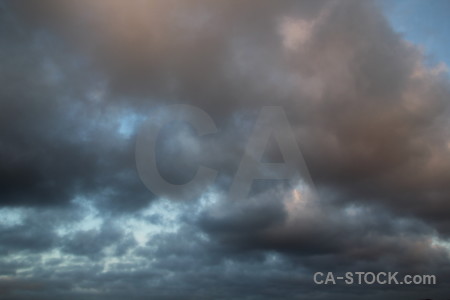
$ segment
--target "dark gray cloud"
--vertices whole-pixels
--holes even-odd
[[[444,280],[450,276],[449,212],[450,148],[448,99],[450,95],[446,65],[428,66],[420,48],[406,41],[389,26],[376,2],[366,1],[123,1],[0,1],[0,215],[0,298],[11,299],[362,299],[443,298],[448,287]],[[249,199],[229,199],[227,194],[262,105],[281,105],[287,114],[317,189],[267,180],[255,182]],[[165,104],[187,103],[205,110],[215,121],[220,132],[199,138],[184,123],[165,128],[158,139],[157,158],[162,177],[176,185],[191,180],[199,163],[220,171],[215,183],[196,199],[187,194],[173,203],[149,192],[139,180],[134,158],[136,132],[142,122]],[[436,274],[441,284],[433,287],[313,286],[312,273],[319,271],[392,271]],[[279,151],[271,138],[265,157],[270,161],[280,159]]]
[[[2,105],[1,114],[1,173],[0,193],[2,205],[65,205],[76,196],[84,194],[101,193],[107,188],[111,194],[121,194],[121,198],[127,197],[129,204],[140,206],[153,197],[138,183],[136,171],[131,167],[134,161],[132,137],[121,137],[119,119],[122,113],[122,109],[101,103],[104,91],[104,84],[101,76],[90,67],[85,58],[76,55],[62,42],[44,29],[30,33],[20,19],[3,4],[2,28],[10,28],[9,32],[1,35],[2,44],[1,57],[2,61],[1,92]]]

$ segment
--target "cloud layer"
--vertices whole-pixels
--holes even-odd
[[[414,299],[447,296],[450,267],[449,183],[450,179],[449,83],[446,64],[428,65],[421,48],[407,41],[390,27],[376,1],[135,1],[64,1],[0,1],[0,132],[0,294],[3,299],[273,299]],[[228,192],[237,171],[261,108],[272,104],[284,108],[315,185],[256,179],[248,199],[229,199]],[[180,199],[167,199],[149,191],[139,179],[134,155],[136,136],[145,120],[163,118],[164,106],[177,103],[189,104],[204,110],[214,120],[219,132],[200,137],[184,122],[165,127],[158,138],[157,158],[162,177],[175,185],[191,180],[199,164],[218,170],[216,182],[199,195],[189,191]],[[438,275],[438,286],[317,286],[312,283],[313,272],[392,271]],[[279,150],[271,138],[264,159],[279,162]]]

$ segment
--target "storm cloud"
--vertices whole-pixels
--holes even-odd
[[[0,299],[296,299],[411,299],[448,297],[450,269],[450,189],[450,87],[446,63],[429,64],[423,49],[397,32],[386,19],[379,1],[207,1],[203,0],[181,1],[45,1],[0,1]],[[284,109],[312,179],[291,183],[282,180],[255,180],[247,199],[233,199],[228,193],[241,163],[262,107],[278,106]],[[214,183],[172,200],[146,188],[139,178],[135,155],[137,137],[148,120],[171,119],[166,106],[173,104],[187,104],[201,109],[212,118],[218,132],[199,137],[193,127],[180,121],[163,128],[157,140],[156,157],[161,176],[174,185],[191,181],[200,165],[218,171]],[[406,274],[437,274],[437,286],[317,286],[312,281],[314,272],[344,273],[348,271],[399,272]],[[271,137],[264,155],[266,162],[284,161],[275,139]]]

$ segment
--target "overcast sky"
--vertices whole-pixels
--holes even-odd
[[[0,1],[0,299],[338,299],[448,299],[450,268],[450,158],[449,9],[448,1],[244,1],[174,0],[22,1]],[[268,179],[253,179],[248,196],[229,193],[241,170],[246,171],[245,158],[257,157],[261,148],[247,146],[258,131],[258,122],[266,106],[279,106],[289,125],[271,135],[264,150],[263,161],[281,163],[286,159],[282,143],[294,136],[300,152],[301,179],[291,181],[271,179],[279,171],[263,172]],[[148,149],[164,181],[178,186],[192,181],[200,165],[216,172],[211,184],[189,185],[182,193],[168,195],[149,189],[136,153],[144,150],[138,141],[146,125],[167,123],[159,132],[155,149]],[[363,271],[437,275],[437,286],[317,285],[312,281],[314,272],[342,273]],[[215,130],[202,135],[186,122],[168,122],[174,117],[168,105],[187,104],[209,116]]]

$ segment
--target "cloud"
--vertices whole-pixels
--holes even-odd
[[[276,299],[361,299],[443,296],[448,287],[444,283],[430,290],[424,288],[342,287],[317,287],[310,282],[315,271],[390,271],[434,273],[441,279],[449,275],[449,228],[447,199],[449,195],[448,75],[446,65],[428,66],[421,48],[408,42],[390,27],[375,1],[191,1],[130,1],[63,2],[53,1],[0,3],[0,34],[2,70],[0,74],[0,214],[6,218],[0,224],[0,290],[11,299],[149,299]],[[255,181],[249,199],[228,199],[228,192],[262,106],[280,105],[285,111],[295,133],[315,186],[271,181]],[[188,196],[173,203],[149,192],[140,181],[134,165],[135,135],[146,118],[155,118],[156,110],[173,102],[195,105],[212,116],[220,132],[202,138],[182,123],[164,128],[158,139],[158,166],[164,179],[177,184],[190,180],[199,164],[219,170],[217,181],[195,200]],[[268,160],[280,158],[272,139],[266,150]]]

